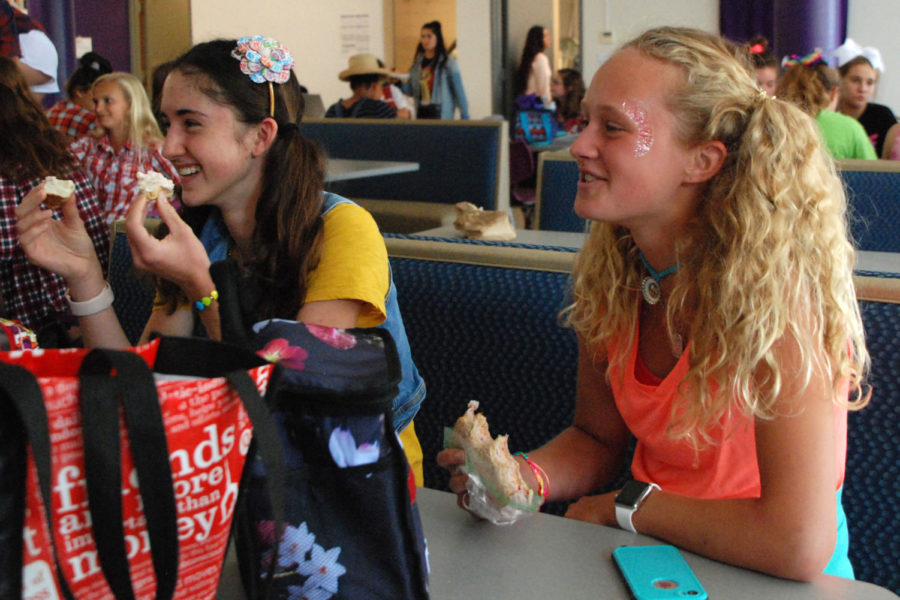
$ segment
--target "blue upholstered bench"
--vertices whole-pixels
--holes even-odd
[[[537,184],[535,228],[543,230],[578,232],[586,231],[587,221],[577,216],[573,209],[578,180],[578,168],[574,158],[566,151],[556,151],[554,152],[544,152],[539,155]]]
[[[453,424],[471,399],[479,400],[495,434],[509,433],[511,450],[527,450],[543,444],[571,422],[574,406],[577,352],[575,334],[559,325],[557,315],[565,303],[574,252],[567,248],[544,248],[513,243],[474,242],[457,239],[418,239],[408,236],[386,236],[394,280],[414,359],[427,382],[428,395],[416,420],[417,433],[423,446],[426,486],[447,490],[447,476],[433,461],[442,444],[442,428]],[[855,276],[872,362],[871,381],[874,391],[870,406],[850,414],[847,467],[843,498],[851,533],[850,553],[858,578],[900,591],[900,383],[900,274],[868,273]],[[626,463],[619,479],[606,489],[617,489],[629,474]],[[565,504],[549,505],[549,512],[561,513]]]
[[[451,223],[454,217],[453,204],[464,200],[488,210],[509,210],[508,124],[504,121],[464,121],[360,119],[303,119],[300,131],[307,137],[319,143],[329,156],[337,158],[406,161],[419,163],[419,171],[331,183],[329,189],[357,201],[371,211],[384,232],[411,233]]]
[[[843,160],[837,162],[839,170],[847,190],[851,232],[859,248],[863,250],[890,252],[900,252],[900,161],[877,161]]]

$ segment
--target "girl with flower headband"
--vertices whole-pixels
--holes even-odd
[[[584,128],[571,149],[580,170],[575,212],[594,221],[573,269],[572,303],[564,313],[580,340],[574,424],[519,462],[521,476],[550,500],[576,500],[566,516],[650,535],[714,559],[786,578],[809,580],[824,572],[852,577],[846,523],[840,501],[845,463],[848,408],[859,408],[868,398],[859,394],[868,359],[852,278],[854,251],[848,238],[843,187],[812,120],[791,103],[766,96],[727,40],[701,31],[668,27],[647,31],[612,55],[595,74],[584,101]],[[466,481],[462,451],[447,449],[438,455],[438,462],[451,471],[450,487],[465,505]],[[620,492],[589,495],[617,477],[632,434],[636,439],[630,480]]]
[[[252,308],[259,319],[280,318],[339,328],[384,326],[392,334],[400,355],[403,374],[395,404],[395,425],[412,464],[417,461],[421,482],[421,453],[411,422],[425,395],[425,386],[413,363],[396,300],[383,239],[370,213],[348,200],[323,191],[325,162],[316,145],[302,136],[295,120],[301,112],[299,87],[289,52],[274,40],[258,37],[200,43],[177,59],[164,85],[160,111],[167,130],[163,153],[175,165],[182,180],[183,215],[179,215],[165,199],[157,200],[166,235],[160,239],[149,236],[143,225],[149,201],[141,194],[127,217],[126,228],[136,266],[166,280],[141,340],[145,342],[153,331],[168,335],[191,335],[198,329],[216,340],[222,338],[218,298],[209,270],[211,264],[232,257],[246,274],[243,286],[254,300]],[[75,214],[67,213],[64,222],[54,222],[39,206],[43,194],[35,191],[18,208],[24,247],[32,261],[65,277],[73,303],[78,307],[86,346],[125,347],[129,344],[116,318],[96,255],[86,247],[83,227]]]
[[[779,72],[779,63],[777,59],[769,50],[769,41],[764,37],[757,37],[741,46],[747,54],[756,73],[757,83],[761,89],[771,96],[775,94]]]
[[[778,98],[795,103],[805,112],[815,118],[830,153],[835,159],[877,159],[874,148],[870,142],[861,124],[853,118],[835,111],[838,104],[840,92],[840,77],[836,69],[830,67],[818,51],[803,57],[796,56],[786,57],[781,64],[786,68],[779,81],[776,94]]]
[[[849,37],[834,53],[841,78],[841,94],[838,108],[840,112],[856,119],[861,123],[875,148],[877,156],[882,156],[887,132],[893,126],[897,124],[897,119],[889,107],[871,102],[876,90],[877,83],[884,70],[884,65],[880,52],[872,47],[862,47]]]

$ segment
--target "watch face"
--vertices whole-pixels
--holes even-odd
[[[620,492],[615,499],[615,503],[630,506],[636,506],[641,499],[647,492],[650,487],[650,484],[638,481],[630,481],[625,484]]]

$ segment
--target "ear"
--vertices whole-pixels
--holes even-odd
[[[727,149],[721,141],[713,140],[698,145],[693,148],[685,170],[683,182],[688,183],[701,183],[707,181],[716,175],[721,168],[727,155]]]
[[[255,158],[265,153],[271,146],[274,142],[277,136],[278,126],[275,120],[271,117],[267,117],[257,125],[255,135],[251,142],[251,156]]]

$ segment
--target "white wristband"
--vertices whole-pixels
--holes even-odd
[[[103,290],[96,296],[90,300],[79,302],[72,299],[68,290],[65,296],[72,314],[77,317],[84,317],[96,314],[110,307],[113,303],[114,299],[114,295],[108,282],[106,282]]]

